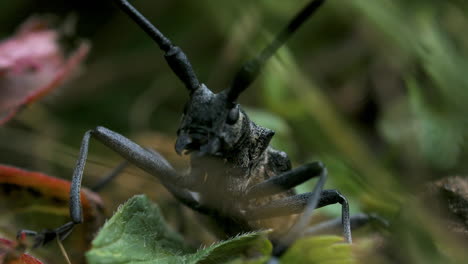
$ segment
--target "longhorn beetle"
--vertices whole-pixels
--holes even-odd
[[[214,93],[199,81],[185,53],[168,39],[126,0],[115,0],[119,7],[139,25],[158,45],[171,69],[184,84],[191,96],[186,104],[177,136],[175,147],[177,154],[191,154],[191,169],[187,175],[182,175],[173,169],[167,160],[155,151],[142,147],[116,132],[103,127],[97,127],[86,132],[83,137],[77,163],[73,173],[72,184],[70,192],[70,209],[71,221],[55,229],[38,232],[23,230],[35,238],[35,247],[45,244],[56,238],[64,239],[72,230],[75,225],[81,223],[83,216],[80,201],[80,190],[90,137],[95,138],[133,164],[158,178],[163,185],[183,204],[196,211],[213,219],[225,236],[232,236],[244,232],[272,226],[275,230],[284,230],[285,226],[290,227],[288,231],[283,233],[278,232],[273,237],[274,255],[278,256],[297,238],[308,223],[312,212],[316,208],[337,203],[341,203],[343,232],[345,242],[351,243],[351,222],[348,203],[345,197],[335,190],[322,190],[328,173],[322,162],[315,162],[292,169],[286,153],[274,149],[268,145],[275,132],[252,122],[236,101],[240,94],[256,79],[265,63],[306,20],[323,4],[326,0],[313,0],[305,6],[258,56],[246,62],[235,76],[230,87],[218,93]],[[312,178],[320,178],[311,193],[297,195],[292,188]],[[303,212],[295,222],[286,216]]]

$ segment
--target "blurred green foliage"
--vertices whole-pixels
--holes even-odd
[[[328,187],[338,189],[352,201],[353,210],[379,213],[391,222],[391,253],[384,254],[378,261],[385,263],[463,263],[468,257],[465,251],[466,239],[461,242],[449,233],[426,204],[414,202],[429,181],[456,174],[467,175],[467,161],[468,63],[468,2],[461,0],[438,1],[434,0],[382,0],[376,1],[360,0],[340,1],[329,0],[316,16],[309,21],[270,62],[258,80],[241,96],[240,101],[256,121],[277,131],[273,145],[287,151],[295,165],[318,159],[326,162],[330,173]],[[156,46],[126,17],[117,10],[111,1],[43,1],[17,0],[0,2],[0,37],[7,38],[20,23],[33,14],[50,13],[62,20],[72,13],[78,17],[76,35],[90,40],[93,46],[92,53],[79,77],[41,103],[23,111],[16,121],[0,129],[0,161],[68,177],[83,133],[96,125],[104,125],[134,139],[148,130],[174,136],[187,94],[181,84],[170,71]],[[260,50],[306,1],[207,1],[150,1],[138,0],[134,4],[169,37],[186,51],[201,80],[216,92],[226,88],[239,65]],[[91,162],[109,168],[116,160],[104,147],[92,145]],[[91,175],[100,175],[101,171],[90,171],[87,181],[92,182]],[[305,185],[300,190],[312,189],[311,185]],[[327,214],[336,214],[336,210],[328,210]]]

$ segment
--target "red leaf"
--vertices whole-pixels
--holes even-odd
[[[43,198],[58,201],[68,201],[71,182],[69,181],[57,178],[38,172],[29,171],[14,167],[0,164],[0,186],[6,184],[13,185],[17,188],[25,189],[34,191],[35,193]],[[103,207],[103,203],[99,195],[83,187],[81,198],[82,206],[85,219],[88,218],[96,218],[97,211],[101,211]]]
[[[42,97],[65,82],[71,75],[88,53],[89,47],[88,43],[82,42],[77,49],[66,58],[58,42],[60,35],[57,30],[48,28],[46,23],[39,19],[30,19],[22,25],[16,34],[10,38],[0,42],[0,125],[11,119],[22,107],[35,101]]]
[[[0,264],[42,264],[42,262],[35,258],[30,255],[23,253],[24,249],[23,245],[20,243],[11,241],[6,239],[0,238]]]

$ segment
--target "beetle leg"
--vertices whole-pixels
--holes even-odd
[[[316,172],[311,174],[310,178],[320,175],[319,179],[312,192],[296,195],[273,201],[266,205],[249,210],[246,214],[247,220],[252,220],[293,214],[302,213],[294,225],[290,229],[287,235],[283,237],[275,248],[274,255],[281,255],[288,246],[298,238],[307,227],[313,212],[316,208],[336,203],[342,204],[342,220],[344,237],[346,242],[352,243],[351,233],[349,211],[349,206],[345,197],[335,190],[322,190],[328,174],[327,169],[320,163],[313,163],[291,171],[289,174],[285,173],[266,181],[265,184],[261,183],[257,186],[265,186],[264,188],[256,187],[258,193],[272,193],[264,190],[271,190],[279,183],[280,186],[292,186],[297,182],[301,183],[306,177],[307,172]],[[288,183],[288,179],[291,179],[292,184]],[[310,168],[308,169],[300,169],[302,168]]]
[[[381,227],[387,228],[389,225],[388,221],[377,215],[373,214],[369,214],[359,213],[350,217],[351,230],[354,230],[360,228],[365,225],[369,223],[374,223]],[[342,224],[342,218],[335,218],[337,219],[328,220],[308,228],[304,233],[303,236],[309,236],[317,234],[333,232],[341,228]]]
[[[248,189],[245,195],[246,199],[260,198],[266,196],[271,195],[285,191],[290,189],[310,179],[321,176],[325,171],[325,166],[320,162],[314,162],[312,163],[306,164],[298,167],[266,180],[260,183],[255,185]]]
[[[313,197],[313,192],[309,192],[307,193],[300,194],[280,199],[281,200],[272,201],[268,204],[256,208],[247,214],[247,217],[251,220],[262,219],[288,215],[301,213],[307,208],[308,203]],[[323,190],[317,203],[316,208],[320,208],[329,205],[337,203],[344,204],[342,205],[346,206],[347,202],[345,197],[336,190]]]
[[[87,156],[88,150],[89,140],[91,136],[98,140],[108,147],[122,156],[129,162],[142,169],[152,175],[156,176],[167,189],[185,204],[191,207],[197,207],[198,203],[194,200],[189,191],[184,189],[195,185],[191,178],[182,176],[176,172],[165,158],[155,151],[146,149],[125,137],[115,132],[103,127],[98,127],[93,130],[87,131],[83,138],[77,163],[73,174],[71,191],[70,192],[70,214],[74,223],[81,223],[82,214],[80,200],[80,192],[82,177]]]
[[[83,137],[77,162],[73,174],[70,192],[70,203],[69,205],[71,221],[55,229],[38,232],[27,230],[20,231],[27,235],[35,236],[34,247],[43,245],[51,241],[57,237],[62,240],[72,231],[74,225],[82,223],[81,188],[82,178],[88,153],[89,141],[92,136],[119,154],[129,162],[157,177],[166,188],[180,201],[191,208],[202,213],[210,213],[209,209],[199,205],[187,188],[195,184],[190,181],[191,178],[181,176],[174,170],[167,160],[155,151],[149,150],[142,147],[125,137],[101,126],[86,132]],[[118,170],[112,174],[110,178],[115,177]]]
[[[273,201],[269,204],[253,209],[245,214],[249,220],[254,220],[294,214],[304,212],[295,224],[291,228],[287,235],[281,239],[277,254],[281,253],[294,241],[301,236],[309,223],[311,214],[307,213],[314,209],[337,203],[342,204],[342,215],[341,222],[343,226],[343,234],[346,242],[350,243],[352,242],[351,231],[351,227],[348,202],[346,198],[336,190],[325,190],[321,192],[318,202],[313,207],[314,192],[297,195],[281,199],[282,200]]]
[[[69,222],[59,227],[54,229],[45,229],[39,232],[37,232],[30,230],[22,230],[18,231],[17,236],[17,240],[21,240],[23,235],[28,236],[34,237],[34,241],[32,247],[35,248],[42,246],[54,240],[58,237],[61,240],[65,239],[72,231],[76,223],[72,222]]]
[[[183,188],[179,188],[172,184],[163,182],[162,184],[181,202],[190,208],[199,212],[207,214],[212,212],[207,208],[205,208],[198,204],[198,203],[193,197],[191,193]],[[107,175],[100,180],[96,185],[91,188],[94,191],[98,191],[103,188],[116,177],[126,168],[130,165],[130,161],[126,160],[122,162]],[[147,148],[147,150],[155,155],[160,155],[156,151],[151,149]]]

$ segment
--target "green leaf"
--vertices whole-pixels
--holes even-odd
[[[312,264],[316,263],[325,264],[352,264],[357,263],[355,258],[352,253],[352,249],[350,244],[343,243],[342,237],[334,236],[316,236],[310,237],[303,238],[294,243],[290,249],[281,257],[281,264],[299,264],[303,263]]]
[[[263,255],[271,253],[271,245],[265,237],[267,231],[254,232],[240,235],[232,239],[214,244],[197,252],[185,244],[182,237],[171,229],[164,220],[157,205],[152,203],[143,195],[139,195],[132,198],[120,208],[117,212],[104,226],[92,244],[92,249],[86,254],[89,264],[122,263],[130,264],[161,263],[218,263],[242,256],[247,251],[256,251]]]

